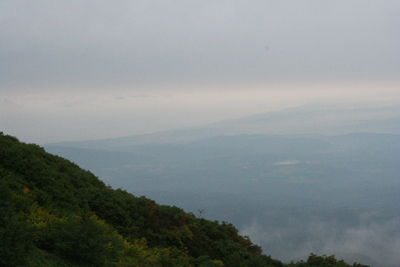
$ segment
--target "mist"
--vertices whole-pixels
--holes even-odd
[[[271,216],[264,215],[254,217],[252,222],[242,229],[241,234],[249,236],[255,242],[263,246],[265,252],[288,262],[293,261],[306,260],[311,250],[314,254],[334,255],[338,258],[343,258],[347,263],[359,262],[373,266],[397,266],[400,259],[400,218],[395,215],[381,214],[375,211],[359,211],[351,210],[335,211],[330,214],[326,212],[309,212],[305,210],[298,210],[298,215],[283,212],[278,222],[276,217],[274,222],[270,222]]]

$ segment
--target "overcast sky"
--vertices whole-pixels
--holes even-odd
[[[389,100],[400,100],[400,0],[372,1],[234,1],[98,1],[33,1],[3,0],[0,4],[0,131],[16,136],[23,141],[42,143],[60,141],[96,139],[131,135],[197,125],[310,103]]]

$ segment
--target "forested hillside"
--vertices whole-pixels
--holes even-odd
[[[3,266],[173,266],[277,266],[366,266],[359,264],[349,265],[330,256],[317,256],[312,254],[306,262],[285,264],[264,254],[259,246],[255,245],[246,237],[240,236],[237,229],[231,224],[224,222],[210,221],[196,216],[177,207],[159,205],[154,201],[145,197],[136,197],[121,189],[114,189],[106,185],[91,173],[80,168],[75,164],[63,158],[46,153],[44,149],[34,144],[26,144],[19,142],[17,138],[0,133],[0,261]]]

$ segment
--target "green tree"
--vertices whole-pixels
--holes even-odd
[[[50,220],[42,226],[41,230],[35,241],[36,245],[40,248],[59,257],[71,262],[93,264],[96,266],[110,266],[110,264],[118,261],[121,257],[124,249],[123,240],[114,229],[100,220],[93,214],[85,214],[81,216],[73,215],[66,217]]]
[[[33,247],[33,234],[32,229],[26,221],[26,218],[30,211],[29,208],[29,200],[20,195],[15,194],[9,187],[9,186],[3,179],[5,174],[3,170],[0,170],[0,259],[3,266],[22,266],[26,264],[30,252]]]

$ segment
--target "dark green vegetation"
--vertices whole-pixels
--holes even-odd
[[[3,266],[166,266],[285,266],[282,262],[262,254],[261,248],[253,243],[246,237],[240,236],[237,229],[231,224],[199,218],[176,207],[159,205],[154,201],[144,197],[136,197],[120,189],[115,190],[106,185],[91,173],[80,168],[66,159],[46,153],[43,148],[32,144],[28,145],[20,142],[15,138],[0,133],[0,261]],[[311,255],[307,261],[289,264],[287,266],[351,266],[338,260],[333,257]]]

